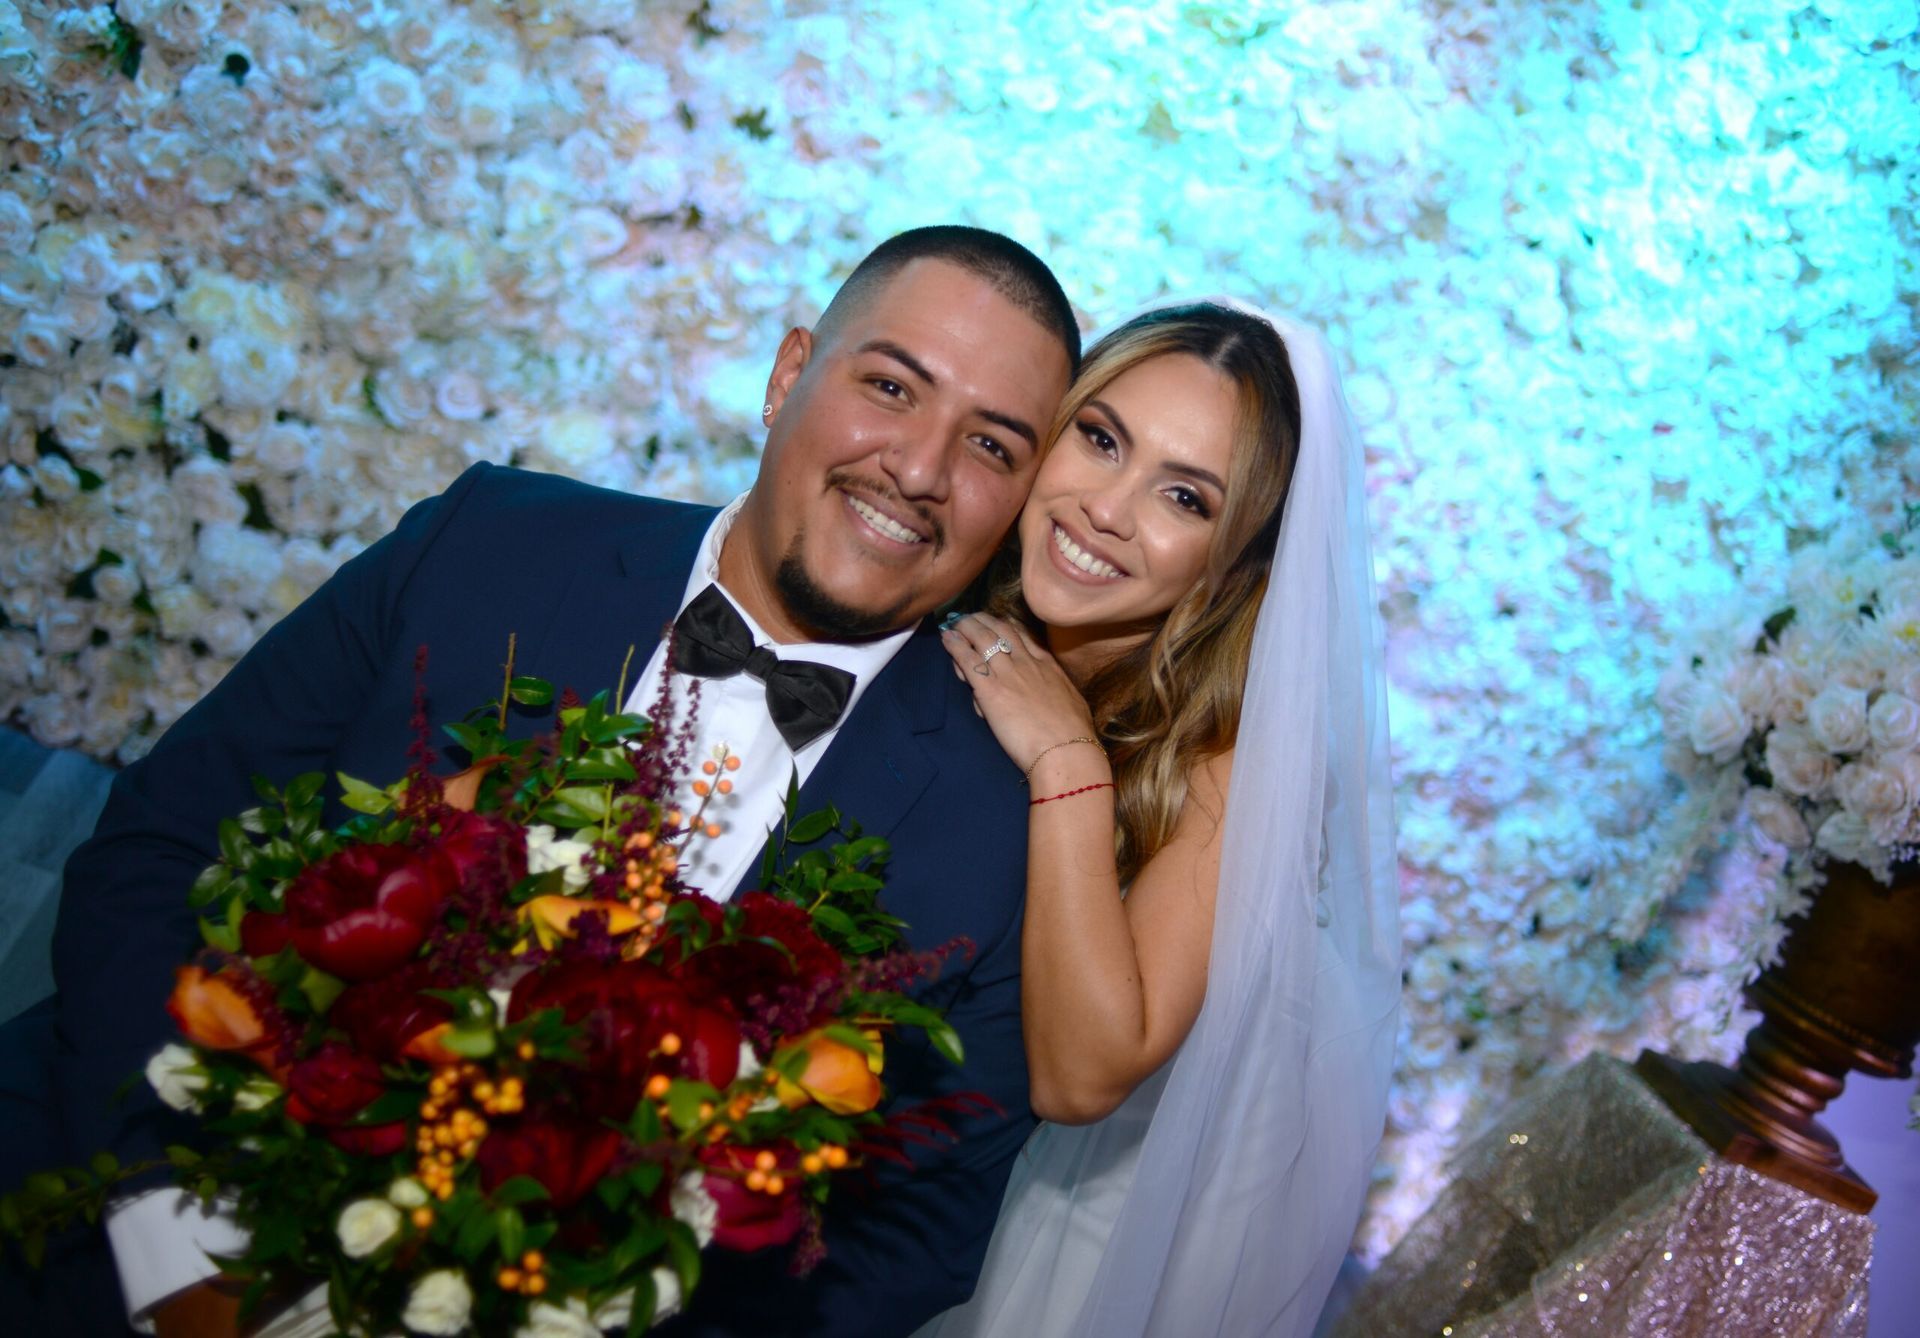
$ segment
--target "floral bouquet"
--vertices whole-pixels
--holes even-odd
[[[1687,781],[1706,828],[1721,828],[1737,811],[1784,854],[1770,916],[1747,960],[1749,973],[1776,960],[1785,921],[1807,910],[1827,860],[1852,861],[1887,883],[1893,863],[1913,857],[1920,842],[1920,554],[1912,546],[1920,515],[1915,506],[1901,532],[1873,540],[1854,533],[1797,552],[1787,573],[1785,594],[1750,606],[1702,635],[1663,679],[1658,695],[1667,737],[1666,763]]]
[[[385,789],[342,776],[342,803],[357,815],[335,831],[321,824],[323,776],[306,774],[280,789],[256,778],[261,805],[221,824],[221,859],[193,885],[206,947],[178,975],[168,1008],[186,1038],[155,1055],[146,1075],[167,1103],[200,1116],[208,1150],[167,1149],[181,1184],[228,1205],[252,1235],[244,1252],[219,1261],[250,1314],[324,1286],[332,1323],[347,1332],[496,1333],[648,1326],[676,1310],[697,1282],[702,1249],[752,1250],[791,1242],[796,1270],[820,1258],[819,1210],[832,1176],[945,1126],[928,1108],[880,1117],[882,1059],[890,1030],[914,1026],[955,1061],[960,1043],[938,1014],[900,992],[945,955],[903,950],[897,922],[877,908],[886,843],[842,825],[833,811],[788,818],[755,890],[724,905],[682,888],[677,871],[687,842],[711,834],[702,813],[738,762],[724,753],[703,761],[699,811],[679,812],[667,797],[692,745],[643,717],[563,698],[554,729],[528,741],[505,737],[507,702],[549,706],[551,686],[510,672],[501,699],[448,728],[475,763],[447,782],[433,776],[422,714],[410,773]],[[0,1224],[35,1257],[51,1225],[98,1212],[111,1185],[136,1172],[102,1155],[89,1169],[42,1173],[0,1205]],[[811,845],[783,870],[776,857],[786,845]]]

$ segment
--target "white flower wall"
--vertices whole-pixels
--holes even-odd
[[[591,0],[539,4],[120,0],[115,8],[0,0],[0,711],[51,744],[137,757],[273,620],[471,460],[509,461],[663,495],[723,499],[751,480],[764,369],[785,326],[808,321],[868,245],[904,225],[960,219],[1010,231],[1048,256],[1092,324],[1159,292],[1222,289],[1320,321],[1342,351],[1369,450],[1378,569],[1390,646],[1409,975],[1400,1080],[1363,1250],[1380,1253],[1438,1188],[1447,1151],[1526,1076],[1596,1048],[1724,1055],[1738,941],[1774,855],[1744,839],[1688,881],[1698,836],[1661,765],[1655,684],[1690,625],[1794,549],[1850,520],[1889,529],[1920,490],[1914,203],[1920,195],[1920,39],[1911,2],[1733,0],[1711,15],[1682,2],[904,5]]]

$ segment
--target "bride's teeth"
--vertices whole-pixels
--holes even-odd
[[[1069,562],[1078,568],[1095,576],[1110,579],[1119,577],[1124,574],[1111,564],[1097,558],[1083,550],[1069,538],[1063,529],[1056,525],[1053,532],[1056,545]]]
[[[858,514],[883,535],[902,543],[915,543],[924,542],[923,536],[901,525],[856,497],[849,496],[849,501]]]

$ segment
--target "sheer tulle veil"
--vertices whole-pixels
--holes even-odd
[[[1078,1175],[1145,1130],[1136,1170],[1091,1277],[1062,1256],[1044,1305],[1047,1335],[1112,1338],[1116,1335],[1310,1335],[1354,1231],[1384,1122],[1400,994],[1398,911],[1382,645],[1371,570],[1362,455],[1328,344],[1316,330],[1225,297],[1204,298],[1267,319],[1285,340],[1302,398],[1302,439],[1268,587],[1258,616],[1230,790],[1207,995],[1194,1029],[1171,1062],[1108,1121],[1033,1144],[1026,1191],[1073,1198]],[[1046,1217],[1018,1209],[1010,1196],[993,1255],[1017,1261],[1064,1248],[1042,1237]],[[1022,1301],[976,1297],[993,1333],[1020,1331]],[[1065,1295],[1086,1287],[1075,1311]],[[991,1263],[981,1291],[995,1287]]]

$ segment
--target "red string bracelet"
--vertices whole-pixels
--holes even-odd
[[[1030,800],[1030,807],[1104,788],[1114,788],[1114,782],[1108,781],[1088,785],[1049,796],[1037,798]]]

